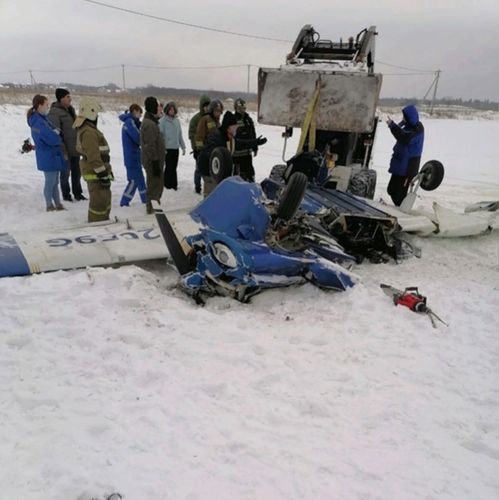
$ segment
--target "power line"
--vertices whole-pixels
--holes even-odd
[[[0,75],[20,74],[24,74],[28,72],[30,70],[19,70],[19,71],[1,72],[0,71]]]
[[[247,67],[247,64],[225,65],[203,66],[164,66],[142,65],[130,64],[126,67],[149,69],[158,69],[165,70],[163,69],[172,70],[196,70],[217,69],[234,68]]]
[[[293,40],[288,40],[237,32],[190,23],[185,22],[154,15],[134,10],[124,8],[94,0],[82,0],[85,2],[108,8],[135,15],[162,21],[170,23],[208,31],[234,36],[271,41],[286,43],[293,43]]]
[[[435,71],[433,70],[423,70],[396,65],[378,60],[376,60],[376,63],[390,67],[392,67],[398,69],[403,69],[403,70],[415,72],[420,73],[435,73]]]
[[[382,73],[383,76],[426,76],[430,74],[434,75],[435,74],[434,72],[428,73],[422,73],[418,72],[420,73]]]
[[[49,69],[35,69],[31,71],[41,73],[75,73],[91,71],[95,71],[109,69],[113,69],[121,67],[121,65],[107,65],[109,66],[104,66],[88,68],[74,69],[65,69],[61,70]]]
[[[129,64],[117,64],[115,65],[110,65],[97,67],[74,69],[37,69],[27,70],[29,69],[9,72],[0,72],[0,75],[19,74],[24,74],[30,71],[34,73],[76,73],[101,70],[122,68],[125,67],[143,69],[174,70],[206,70],[217,69],[240,68],[246,68],[247,66],[256,67],[258,65],[248,64],[220,65],[194,66],[159,66],[151,65]]]

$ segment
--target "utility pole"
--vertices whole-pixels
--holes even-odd
[[[250,76],[251,66],[249,63],[247,66],[247,92],[248,96],[250,92]]]
[[[430,117],[433,113],[433,111],[436,98],[438,84],[440,76],[441,71],[440,69],[436,71],[436,74],[434,88],[431,105],[430,110]]]
[[[124,92],[126,89],[125,69],[125,65],[123,64],[121,64],[122,70],[122,88]]]
[[[33,76],[32,70],[30,68],[29,72],[30,78],[30,83],[32,88],[35,88],[36,82]]]

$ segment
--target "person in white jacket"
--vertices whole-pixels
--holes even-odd
[[[164,183],[166,189],[178,190],[177,168],[179,157],[179,150],[182,149],[182,154],[185,155],[186,147],[183,138],[180,121],[177,117],[178,110],[175,102],[168,102],[164,107],[164,115],[159,122],[159,126],[164,138],[166,150]]]

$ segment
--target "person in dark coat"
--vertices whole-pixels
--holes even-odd
[[[55,92],[56,100],[51,106],[48,118],[55,127],[60,130],[68,161],[68,169],[62,172],[61,171],[60,182],[63,199],[67,201],[72,202],[71,190],[75,200],[78,201],[87,199],[83,194],[81,183],[81,174],[79,165],[80,157],[76,149],[76,132],[73,126],[76,116],[76,112],[71,104],[72,100],[71,94],[67,89],[61,88],[57,88]],[[71,188],[69,183],[71,177]]]
[[[190,140],[194,158],[196,163],[195,164],[194,180],[195,190],[197,194],[201,194],[201,175],[198,169],[197,160],[200,150],[196,147],[195,138],[197,127],[201,117],[209,113],[209,105],[211,101],[209,97],[205,95],[201,95],[199,103],[199,112],[194,115],[191,119],[189,123],[189,140]]]
[[[220,127],[212,131],[207,137],[205,146],[202,150],[198,158],[198,165],[203,178],[205,191],[203,196],[207,197],[216,186],[215,181],[211,178],[209,164],[210,157],[213,150],[218,147],[226,147],[233,156],[235,151],[247,149],[253,149],[266,143],[267,139],[261,136],[254,139],[241,139],[235,135],[238,128],[238,122],[233,112],[227,111],[224,116]]]
[[[59,174],[67,168],[67,164],[64,157],[62,148],[63,144],[60,133],[47,118],[49,109],[47,97],[40,95],[35,95],[32,102],[32,107],[28,110],[27,119],[35,146],[36,161],[38,170],[42,171],[45,177],[44,194],[47,211],[64,210],[60,200],[59,187]]]
[[[245,180],[249,182],[255,182],[255,173],[252,161],[253,155],[257,156],[258,148],[256,145],[254,148],[248,148],[237,150],[233,153],[234,169],[235,173],[239,175]],[[241,98],[239,98],[234,101],[235,116],[238,125],[237,132],[237,139],[252,140],[256,139],[256,133],[254,123],[252,119],[246,111],[246,102]]]
[[[393,136],[397,141],[393,149],[393,154],[391,159],[389,171],[392,175],[387,188],[387,191],[396,206],[400,206],[407,194],[409,186],[412,180],[418,174],[424,142],[424,129],[423,125],[419,120],[419,115],[415,105],[408,105],[402,109],[403,119],[398,125],[388,117],[387,123]]]
[[[164,139],[159,127],[159,117],[162,113],[161,105],[155,97],[151,96],[145,99],[145,108],[146,112],[140,130],[141,162],[146,173],[147,199],[146,206],[146,210],[148,214],[153,214],[152,201],[160,202],[164,186],[164,163],[166,150]]]
[[[141,165],[140,148],[140,129],[141,125],[140,118],[142,114],[142,108],[137,104],[132,104],[127,112],[120,115],[119,118],[123,123],[122,128],[122,141],[123,151],[128,183],[123,194],[120,202],[120,206],[129,206],[138,188],[140,198],[142,203],[146,204],[146,188],[145,181]]]

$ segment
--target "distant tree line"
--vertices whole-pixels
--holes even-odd
[[[213,95],[223,99],[241,97],[249,101],[255,101],[257,97],[255,93],[249,93],[238,91],[203,90],[195,89],[182,89],[167,87],[162,87],[150,84],[149,85],[127,89],[127,92],[144,96],[151,95],[170,95],[194,97],[204,94]],[[113,83],[101,86],[94,86],[61,82],[61,83],[56,85],[52,84],[38,84],[34,86],[21,84],[7,83],[2,83],[3,87],[15,88],[38,91],[49,91],[58,87],[63,87],[68,88],[74,93],[123,93],[122,89],[117,85]],[[473,109],[487,111],[499,111],[499,102],[487,100],[468,99],[444,97],[435,100],[435,106],[460,106]],[[408,104],[413,104],[421,106],[429,105],[430,101],[417,98],[391,98],[385,97],[380,99],[379,104],[386,107],[402,107]]]
[[[488,100],[468,99],[444,97],[435,100],[435,106],[460,106],[473,109],[487,111],[499,111],[499,102],[492,101]],[[379,103],[381,106],[390,107],[402,107],[409,104],[414,104],[417,106],[426,106],[430,104],[430,100],[424,100],[416,98],[380,98]]]

